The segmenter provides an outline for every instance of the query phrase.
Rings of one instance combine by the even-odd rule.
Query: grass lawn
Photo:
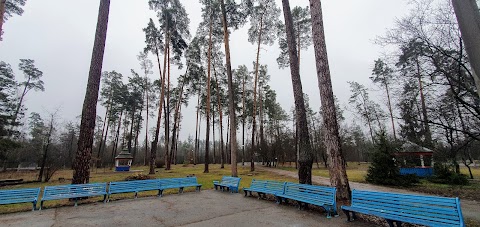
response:
[[[209,164],[209,173],[203,173],[204,165],[186,165],[179,164],[177,165],[171,165],[172,169],[168,171],[161,169],[156,169],[156,174],[150,177],[157,178],[161,178],[184,177],[188,175],[196,175],[198,183],[202,184],[202,189],[213,189],[213,180],[220,180],[223,175],[230,176],[231,170],[231,165],[225,165],[225,169],[221,169],[219,164]],[[101,182],[122,181],[129,176],[141,174],[148,175],[148,167],[142,166],[140,167],[132,167],[133,172],[120,172],[118,173],[108,169],[93,169],[91,173],[90,183]],[[254,172],[250,172],[250,167],[238,165],[238,176],[242,178],[240,184],[240,188],[249,187],[252,179],[265,179],[283,181],[297,182],[297,179],[276,175],[267,171],[257,170]],[[30,188],[48,186],[53,185],[70,184],[73,173],[73,170],[60,170],[55,173],[50,182],[46,183],[32,183],[3,187],[0,189]],[[36,179],[38,172],[1,172],[0,179],[22,179],[25,181],[33,181]],[[0,213],[7,213],[31,210],[31,203],[25,203],[21,204],[0,205]],[[64,200],[56,200],[44,202],[44,208],[64,206],[74,204],[66,199]],[[129,198],[133,198],[133,193],[128,193],[124,194],[116,194],[112,196],[110,200],[115,200]],[[95,197],[80,201],[79,204],[102,201],[103,197]],[[138,197],[155,196],[158,192],[152,191],[147,192],[140,192]],[[177,193],[179,189],[164,190],[164,194]],[[195,191],[195,188],[185,188],[185,192],[190,192]],[[66,179],[60,183],[60,178]],[[38,202],[37,207],[40,207]]]
[[[347,174],[349,181],[365,183],[365,177],[367,173],[368,167],[368,163],[349,162],[347,166]],[[316,162],[315,164],[314,162],[312,172],[313,176],[329,177],[329,173],[327,168],[321,163],[317,166]],[[290,165],[290,163],[285,163],[285,166],[280,163],[277,168],[290,171],[297,172],[294,165]]]

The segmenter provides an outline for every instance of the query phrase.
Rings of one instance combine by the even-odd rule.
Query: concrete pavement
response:
[[[147,197],[135,199],[129,199],[114,201],[105,204],[100,202],[92,204],[47,209],[40,211],[26,212],[0,215],[0,226],[117,226],[238,226],[323,226],[327,227],[338,226],[342,227],[367,226],[374,225],[360,220],[346,224],[345,215],[328,219],[323,212],[308,210],[299,210],[293,206],[279,205],[272,201],[260,200],[255,197],[245,197],[241,194],[233,194],[225,192],[210,190],[203,190],[199,192],[186,192],[182,194],[165,195],[161,197]]]

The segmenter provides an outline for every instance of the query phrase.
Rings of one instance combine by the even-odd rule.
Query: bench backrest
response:
[[[40,188],[28,188],[24,189],[2,190],[0,190],[0,204],[9,204],[18,203],[29,202],[33,202],[37,201],[39,196],[40,190]]]
[[[161,188],[174,188],[190,186],[196,186],[198,185],[196,177],[185,177],[183,178],[164,178],[158,179],[158,181],[160,185]]]
[[[186,177],[182,178],[172,178],[175,179],[177,184],[182,185],[198,185],[197,178],[195,177]]]
[[[310,203],[320,205],[326,204],[329,205],[336,205],[336,187],[331,187],[314,185],[302,184],[288,182],[285,184],[285,188],[284,195],[294,196],[297,198],[301,198],[309,201]]]
[[[239,181],[240,183],[241,178],[237,177],[223,176],[221,181],[220,184],[225,185],[233,186],[234,187],[238,187],[239,185]]]
[[[255,190],[255,189],[266,190],[274,192],[283,193],[284,191],[285,186],[286,182],[273,181],[267,180],[260,180],[252,179],[251,186],[250,184],[250,189]]]
[[[141,191],[158,190],[159,188],[159,181],[156,179],[152,179],[148,180],[140,180],[128,181],[110,182],[109,187],[108,193],[111,194],[126,192],[136,192]]]
[[[50,186],[46,186],[43,193],[42,200],[49,200],[67,198],[74,198],[90,196],[107,195],[106,189],[107,183],[92,183],[90,184],[74,184],[68,185]]]
[[[371,191],[353,190],[352,193],[352,206],[358,206],[363,208],[367,208],[384,212],[389,212],[407,218],[412,218],[438,222],[438,225],[451,225],[464,226],[464,223],[459,200],[458,198],[453,198],[433,196],[416,195],[410,194],[391,193]]]

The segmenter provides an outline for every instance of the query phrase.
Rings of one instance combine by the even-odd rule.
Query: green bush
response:
[[[151,177],[147,175],[143,174],[137,174],[135,175],[129,176],[125,178],[125,181],[142,180],[152,179],[151,178]]]
[[[419,182],[418,176],[414,175],[408,175],[404,176],[400,175],[399,168],[394,158],[393,153],[400,147],[399,144],[394,143],[389,141],[385,133],[386,132],[382,132],[376,136],[376,142],[374,150],[372,154],[372,162],[368,170],[365,180],[370,183],[382,185],[405,186],[410,186],[414,184]]]
[[[443,184],[456,185],[467,185],[468,183],[468,179],[466,175],[457,173],[452,170],[449,166],[449,165],[442,163],[435,163],[434,166],[434,175],[430,178],[429,179],[430,182]]]

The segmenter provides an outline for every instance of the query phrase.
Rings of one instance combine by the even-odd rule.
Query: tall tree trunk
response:
[[[46,144],[44,147],[44,149],[42,159],[41,166],[38,178],[37,180],[41,182],[43,177],[46,163],[48,155],[48,150],[50,146],[51,142],[51,138],[53,130],[54,116],[52,113],[50,124],[49,131],[47,135],[47,139]]]
[[[123,110],[122,110],[120,115],[118,125],[117,127],[115,140],[114,145],[112,152],[111,163],[112,163],[111,167],[113,167],[115,159],[115,157],[117,153],[119,137],[120,137],[120,132],[121,124],[122,120]]]
[[[82,115],[80,127],[80,131],[76,156],[74,166],[74,171],[72,181],[73,184],[81,184],[89,182],[90,172],[90,163],[93,145],[93,138],[95,126],[96,112],[96,108],[98,97],[105,45],[107,31],[110,0],[101,0],[100,2],[98,18],[93,50],[85,98],[82,110]]]
[[[103,147],[101,151],[100,149],[97,151],[101,152],[103,151],[104,155],[105,153],[107,148],[107,141],[106,143],[108,136],[108,130],[110,127],[110,123],[111,113],[108,115],[110,115],[107,120],[107,128],[105,130],[105,136],[103,138]],[[105,155],[101,156],[100,154],[99,160],[100,162],[100,166],[104,166],[104,159]],[[97,167],[98,169],[98,166]]]
[[[200,113],[199,119],[198,134],[199,139],[198,139],[197,144],[197,148],[198,148],[197,153],[198,157],[197,155],[197,163],[200,163],[200,146],[201,130],[201,123],[202,117],[201,119],[201,115]]]
[[[176,147],[176,144],[177,126],[179,119],[181,105],[182,101],[184,85],[185,85],[185,79],[182,83],[181,88],[179,92],[179,98],[175,106],[174,119],[174,123],[172,131],[172,138],[170,155],[173,156],[174,156]],[[176,160],[172,158],[174,157],[170,157],[170,162],[172,162],[172,160]],[[188,72],[188,67],[187,70]]]
[[[149,113],[149,92],[148,81],[148,77],[147,79],[148,72],[145,72],[145,92],[146,102],[146,106],[145,131],[145,148],[144,161],[143,165],[147,165],[146,164],[148,149],[148,131]],[[158,55],[157,56],[158,58]]]
[[[169,41],[169,35],[168,31],[165,35],[165,40],[167,44],[167,45],[164,51],[164,64],[163,73],[162,75],[161,70],[160,61],[158,55],[158,50],[156,51],[157,53],[157,59],[161,81],[161,93],[159,103],[158,115],[157,118],[155,134],[154,139],[152,142],[150,155],[149,174],[155,174],[155,167],[156,153],[158,144],[160,127],[161,127],[161,122],[163,103],[164,98],[165,94],[165,84],[167,55],[166,52],[168,48],[169,44],[168,39]]]
[[[299,165],[298,174],[300,183],[308,184],[312,184],[312,175],[311,175],[313,159],[313,154],[310,142],[307,123],[305,106],[301,80],[299,72],[298,59],[298,53],[296,49],[296,43],[294,35],[292,15],[291,14],[288,0],[282,0],[287,36],[287,42],[289,49],[290,66],[295,104],[295,109],[298,128],[299,144],[299,156],[298,161]]]
[[[221,147],[220,145],[221,159],[221,169],[225,168],[224,167],[225,157],[224,149],[223,132],[223,114],[221,100],[220,91],[219,87],[217,74],[216,73],[214,74],[215,78],[215,82],[217,93],[217,98],[219,117],[220,136],[220,141]]]
[[[101,167],[101,157],[100,159],[102,149],[103,147],[104,140],[104,136],[107,132],[105,131],[105,127],[108,132],[108,126],[107,121],[107,117],[109,113],[111,104],[111,97],[110,95],[109,101],[109,105],[107,106],[106,113],[105,113],[103,125],[102,130],[102,134],[98,150],[97,155],[97,159],[96,166],[98,169],[100,165]],[[107,127],[105,126],[107,125]]]
[[[174,161],[174,163],[176,166],[177,162],[178,147],[179,137],[182,116],[181,112],[182,110],[182,106],[180,106],[178,118],[179,118],[177,122],[177,127],[176,125],[177,130],[175,146]],[[184,156],[184,163],[185,161],[185,154]]]
[[[23,101],[23,100],[25,96],[28,91],[27,90],[28,85],[29,87],[30,81],[30,75],[24,87],[23,91],[21,95],[17,106],[12,118],[11,125],[12,125],[12,129],[16,126],[16,121],[18,117],[18,115],[20,111]],[[13,132],[13,130],[11,130],[9,137],[10,135],[11,137],[11,132]]]
[[[363,94],[361,94],[363,105],[365,117],[367,118],[367,122],[369,129],[370,134],[372,143],[375,144],[375,142],[373,130],[372,123],[371,125],[372,120],[368,111],[367,104],[365,97]]]
[[[420,67],[418,59],[416,61],[417,71],[417,75],[418,79],[420,96],[421,100],[422,113],[424,130],[425,130],[425,142],[427,146],[428,147],[432,148],[432,142],[431,133],[428,121],[428,116],[427,111],[425,97],[424,95],[422,77],[420,71]]]
[[[310,9],[312,21],[312,26],[313,40],[316,60],[318,83],[319,81],[320,96],[322,105],[323,119],[325,126],[325,135],[324,140],[330,163],[329,168],[330,180],[331,186],[337,187],[337,193],[336,195],[339,205],[348,204],[351,197],[351,192],[346,172],[345,161],[342,152],[337,119],[333,94],[326,47],[323,23],[321,4],[320,0],[310,0]]]
[[[237,153],[236,127],[236,122],[235,103],[233,85],[233,79],[232,75],[230,55],[229,38],[228,24],[227,24],[225,7],[224,0],[221,0],[222,22],[224,34],[224,42],[225,46],[226,62],[228,81],[228,88],[229,110],[229,116],[230,122],[234,126],[230,128],[230,136],[231,142],[230,140],[231,166],[232,176],[237,177],[237,163],[236,159]]]
[[[395,141],[396,139],[396,132],[394,120],[393,116],[393,112],[391,104],[391,99],[390,97],[388,84],[385,83],[385,87],[387,95],[388,108],[389,110],[391,121],[393,134]]]
[[[264,156],[267,161],[267,167],[268,165],[269,156],[268,154],[267,147],[265,143],[264,128],[264,120],[263,111],[264,113],[263,106],[263,94],[261,90],[263,89],[259,88],[259,96],[260,100],[259,102],[260,108],[259,112],[260,116],[260,148],[261,152]]]
[[[0,0],[0,42],[2,39],[3,26],[4,20],[4,16],[6,9],[6,0]]]
[[[166,92],[167,92],[166,96],[165,115],[165,125],[164,123],[165,131],[165,156],[166,170],[170,170],[171,168],[171,154],[169,153],[170,143],[169,145],[170,135],[170,84],[170,47],[168,47],[167,52],[168,57],[167,64],[168,68],[167,73],[167,87]]]
[[[135,113],[136,111],[135,106],[134,108],[131,115],[131,121],[129,133],[127,134],[128,138],[127,146],[128,148],[129,153],[132,153],[132,146],[133,134],[133,130],[135,123]]]
[[[298,171],[298,158],[299,154],[298,139],[298,125],[296,120],[295,113],[294,113],[293,117],[294,121],[295,133],[294,140],[295,156],[295,167]]]
[[[226,145],[227,143],[226,150],[227,156],[227,160],[229,160],[228,158],[228,154],[230,145],[229,140],[229,134],[231,133],[227,133],[226,140]],[[227,132],[231,132],[229,131],[230,129],[230,118],[227,118]]]
[[[209,171],[209,150],[210,122],[210,98],[211,90],[210,86],[211,74],[211,62],[212,42],[213,20],[213,13],[210,18],[209,27],[209,42],[208,51],[207,82],[206,80],[207,86],[207,90],[206,111],[206,135],[205,156],[205,160],[204,173],[208,173]]]
[[[212,130],[213,148],[213,164],[216,164],[216,148],[215,131],[215,114],[214,114],[215,112],[214,107],[215,109],[215,105],[212,105],[212,112],[211,110],[212,116],[212,128],[213,132]]]
[[[473,77],[477,88],[477,92],[480,97],[480,42],[479,38],[480,32],[480,15],[478,6],[476,0],[452,0],[453,9],[454,9],[458,23],[459,28],[464,42],[466,51],[470,60],[471,67],[473,68]]]
[[[196,120],[196,125],[195,140],[195,144],[193,156],[193,163],[195,166],[197,162],[198,144],[198,134],[199,122],[199,118],[200,100],[200,92],[197,99],[197,103]]]
[[[242,91],[242,166],[244,166],[245,158],[245,82],[246,78],[244,76],[243,80]]]
[[[72,169],[73,169],[73,165],[71,165],[73,161],[73,144],[75,133],[72,133],[71,136],[69,146],[68,161],[71,166],[69,167]]]
[[[258,44],[256,56],[255,71],[254,85],[253,98],[253,109],[252,134],[251,163],[251,167],[250,171],[254,171],[255,170],[254,163],[255,141],[256,121],[256,115],[257,103],[256,99],[257,91],[258,76],[259,66],[259,56],[261,45],[261,41],[263,26],[263,13],[260,19],[260,28],[258,36]]]
[[[138,139],[140,131],[141,119],[141,114],[143,111],[143,107],[142,107],[139,112],[140,112],[140,116],[138,117],[137,122],[135,127],[135,131],[134,144],[132,156],[133,157],[132,162],[133,164],[136,160],[136,156],[138,151]]]

